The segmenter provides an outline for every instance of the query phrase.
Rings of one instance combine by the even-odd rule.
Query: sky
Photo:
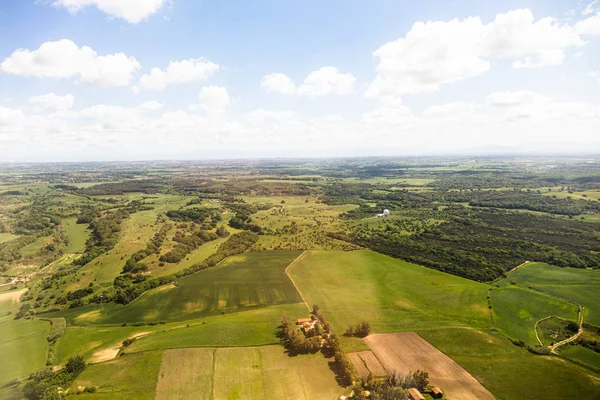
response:
[[[600,154],[600,1],[580,0],[503,1],[279,0],[1,0],[0,5],[0,162],[183,160],[246,158],[438,155],[469,154]]]

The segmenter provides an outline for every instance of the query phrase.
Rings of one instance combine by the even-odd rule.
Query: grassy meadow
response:
[[[496,327],[503,333],[508,336],[515,339],[519,339],[530,345],[534,345],[539,343],[536,337],[535,326],[536,322],[544,318],[551,316],[556,316],[576,322],[578,319],[578,307],[574,304],[531,290],[512,286],[508,286],[503,288],[492,291],[492,302],[494,319]]]
[[[46,339],[50,330],[50,323],[38,320],[15,320],[12,319],[0,321],[0,387],[13,379],[23,377],[44,367],[46,362],[46,358],[48,346]]]
[[[96,323],[120,323],[162,321],[177,321],[196,318],[203,316],[227,313],[278,304],[291,304],[303,301],[283,270],[301,253],[297,251],[278,251],[276,252],[258,252],[229,257],[216,267],[201,271],[178,280],[175,284],[165,285],[149,291],[131,303],[123,307],[112,307],[111,312],[100,315]]]
[[[507,278],[499,282],[499,285],[506,286],[512,283],[524,287],[530,287],[538,291],[552,295],[575,303],[583,306],[585,310],[585,322],[600,327],[600,270],[593,270],[573,268],[562,268],[542,263],[530,263],[525,266],[509,274]]]
[[[71,392],[75,391],[78,386],[88,387],[93,386],[97,388],[97,392],[92,394],[84,393],[76,396],[77,399],[145,400],[150,400],[155,398],[156,383],[158,378],[162,356],[162,352],[156,351],[129,355],[101,363],[88,366],[84,372],[75,380],[71,387]]]
[[[69,243],[65,250],[66,253],[82,253],[85,249],[85,245],[86,241],[89,237],[90,233],[87,224],[77,224],[76,222],[77,218],[69,218],[62,221],[65,232],[69,240]]]

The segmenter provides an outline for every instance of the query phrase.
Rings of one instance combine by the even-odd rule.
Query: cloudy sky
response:
[[[0,5],[0,161],[61,161],[382,155],[517,153],[600,153],[600,1],[510,1],[288,0],[1,0]]]

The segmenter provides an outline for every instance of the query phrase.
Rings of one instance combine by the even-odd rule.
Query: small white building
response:
[[[388,217],[390,212],[388,211],[390,210],[385,209],[382,214],[377,214],[377,218],[384,218]]]

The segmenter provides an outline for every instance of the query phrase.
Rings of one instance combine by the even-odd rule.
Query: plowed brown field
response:
[[[386,376],[387,372],[374,354],[370,351],[363,351],[354,353],[347,354],[350,360],[357,370],[359,374],[362,378],[367,378],[371,374],[374,376]]]
[[[406,374],[410,371],[422,370],[429,372],[430,383],[441,388],[445,394],[445,398],[457,400],[492,400],[496,398],[465,370],[459,365],[414,332],[405,333],[381,334],[375,334],[368,336],[364,340],[387,371]]]

